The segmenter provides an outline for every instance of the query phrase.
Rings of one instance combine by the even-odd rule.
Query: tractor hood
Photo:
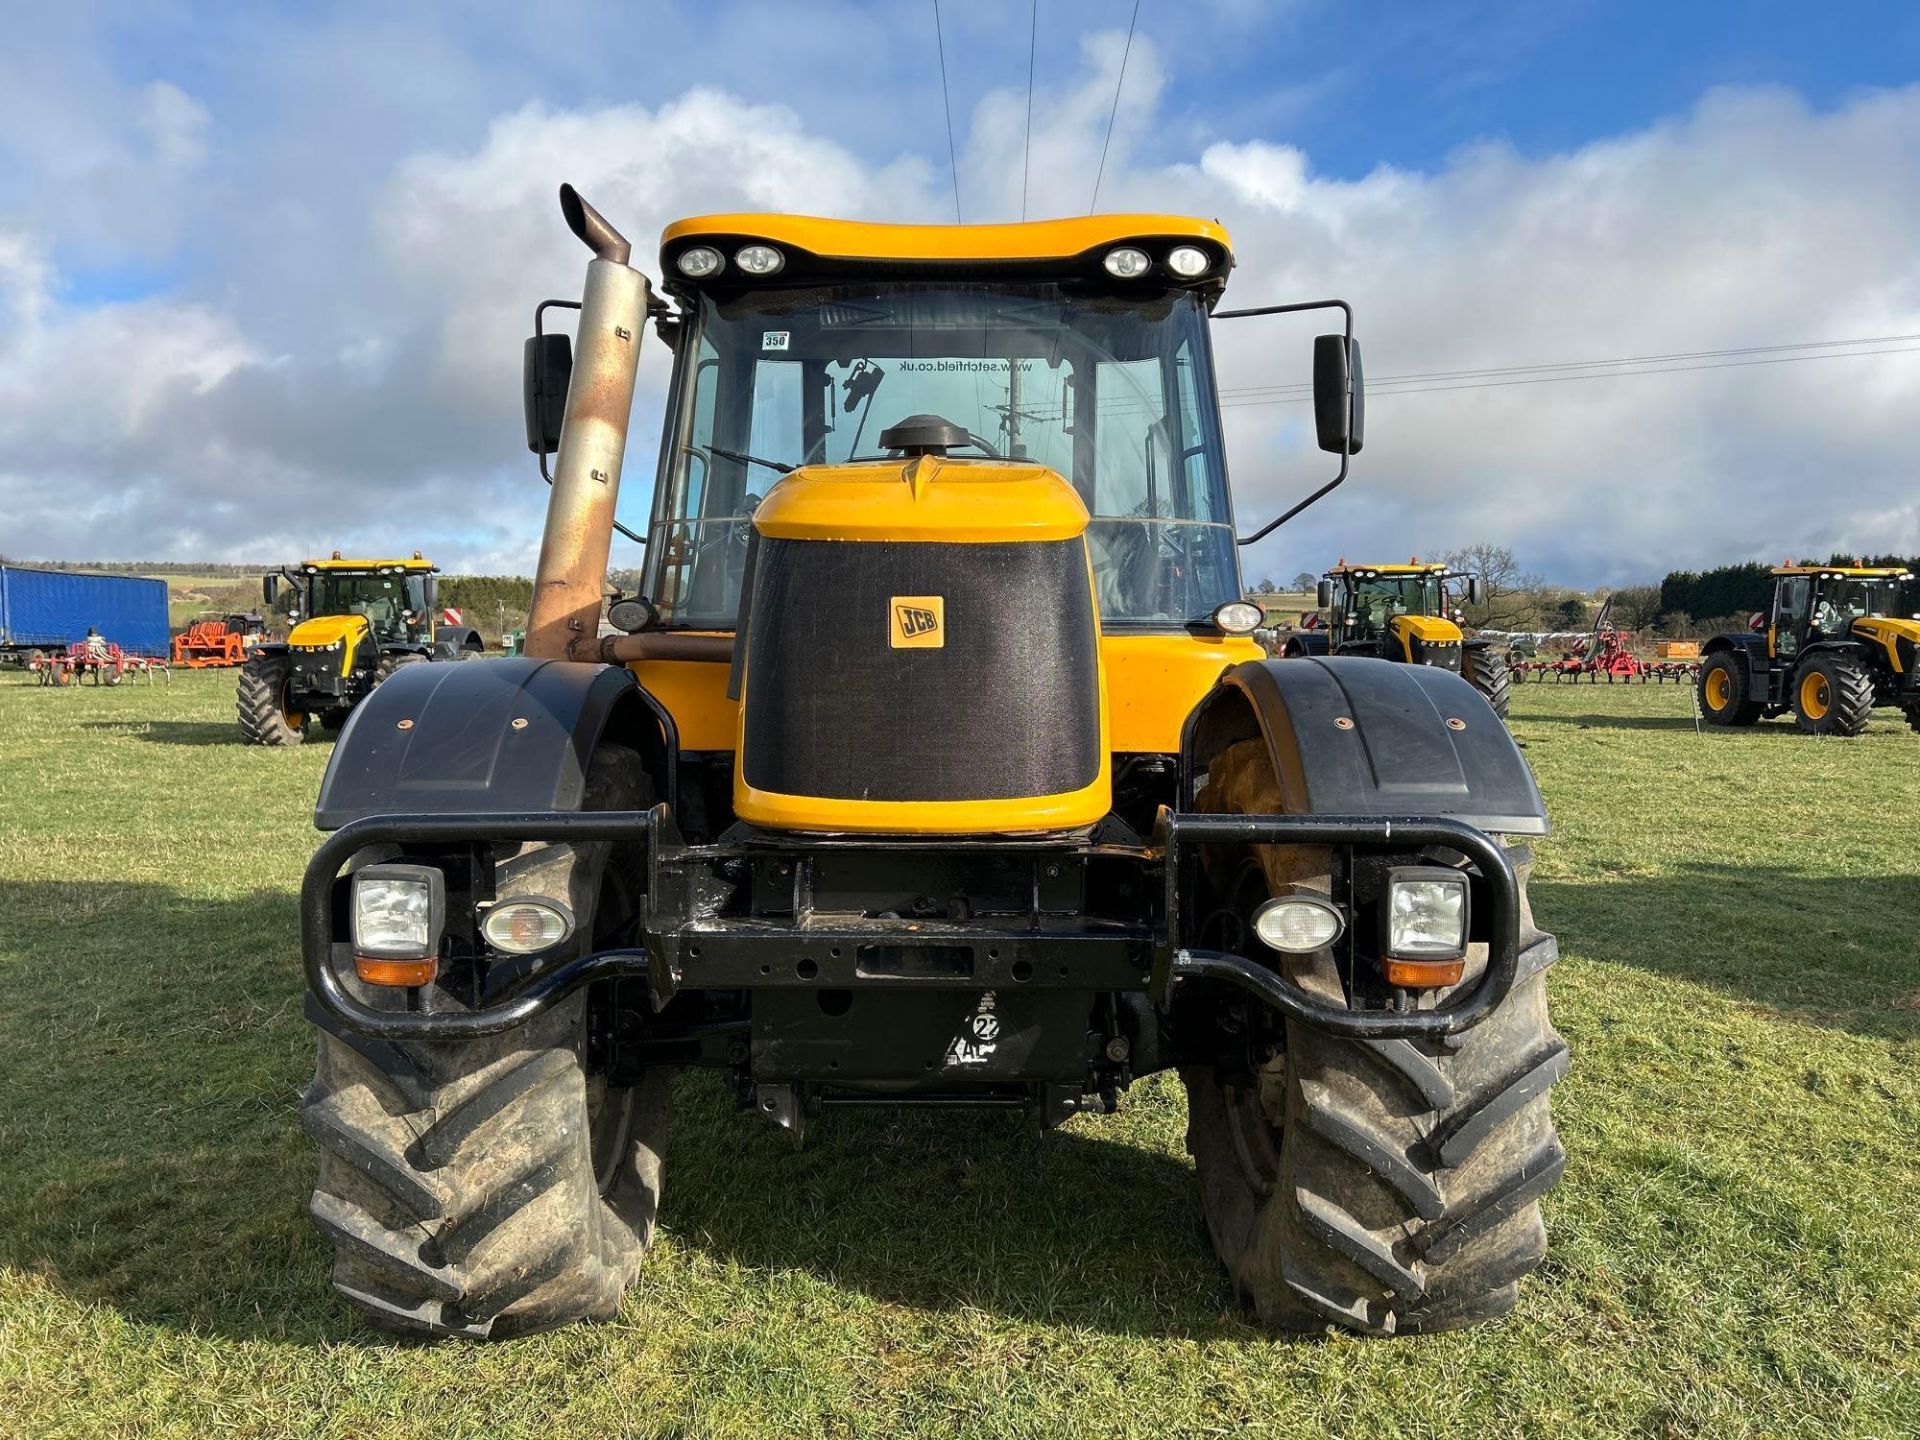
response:
[[[1917,656],[1920,652],[1920,620],[1888,617],[1868,617],[1854,621],[1853,634],[1868,642],[1883,647],[1894,672],[1907,675],[1915,669]]]
[[[369,629],[369,623],[365,617],[357,614],[316,616],[295,626],[288,635],[289,646],[304,649],[329,649],[345,641],[349,647],[356,645]]]
[[[1440,617],[1409,615],[1395,616],[1393,622],[1395,633],[1421,643],[1431,645],[1458,644],[1463,640],[1463,634],[1459,627],[1451,621]]]

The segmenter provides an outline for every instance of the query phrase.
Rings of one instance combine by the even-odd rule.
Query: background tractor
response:
[[[263,579],[263,596],[270,610],[279,604],[283,583],[291,588],[288,640],[255,646],[239,674],[236,719],[248,742],[272,746],[298,745],[313,718],[329,730],[342,727],[353,708],[399,668],[420,661],[470,659],[483,653],[480,635],[470,627],[444,624],[437,608],[436,568],[416,551],[410,559],[345,559],[336,550],[331,558],[309,560]]]
[[[1422,564],[1415,559],[1403,565],[1349,565],[1343,560],[1320,580],[1316,602],[1326,618],[1324,627],[1299,630],[1288,638],[1282,654],[1290,657],[1336,655],[1369,656],[1404,663],[1432,666],[1462,675],[1504,720],[1508,714],[1512,679],[1506,659],[1488,640],[1466,638],[1453,617],[1448,581],[1465,580],[1465,602],[1479,602],[1479,578],[1438,564]]]
[[[1701,709],[1709,723],[1744,727],[1791,710],[1801,729],[1811,734],[1853,736],[1865,729],[1876,706],[1901,708],[1909,724],[1920,731],[1920,612],[1912,574],[1897,568],[1788,565],[1774,569],[1775,587],[1771,611],[1756,616],[1750,632],[1717,635],[1703,646],[1698,688]]]
[[[742,1107],[799,1137],[847,1106],[998,1109],[1050,1126],[1113,1108],[1135,1078],[1175,1070],[1186,1087],[1201,1209],[1234,1292],[1274,1327],[1390,1335],[1449,1329],[1503,1314],[1546,1247],[1539,1202],[1563,1169],[1546,1097],[1568,1057],[1547,1016],[1543,973],[1558,952],[1528,910],[1526,839],[1548,824],[1515,741],[1458,674],[1357,656],[1268,659],[1242,588],[1208,329],[1257,314],[1337,310],[1342,327],[1313,344],[1316,437],[1340,471],[1289,515],[1340,484],[1363,437],[1359,355],[1343,301],[1220,310],[1232,249],[1217,223],[1162,215],[1110,215],[997,226],[899,226],[744,213],[679,221],[663,235],[658,300],[616,229],[564,187],[566,221],[593,251],[573,342],[538,328],[526,351],[528,443],[558,454],[523,657],[402,668],[368,697],[332,753],[315,812],[324,839],[302,883],[302,950],[320,1051],[301,1117],[321,1156],[310,1214],[335,1247],[334,1288],[376,1325],[434,1336],[498,1337],[616,1313],[655,1230],[677,1067],[713,1068]],[[641,596],[604,601],[640,339],[652,323],[675,353]]]

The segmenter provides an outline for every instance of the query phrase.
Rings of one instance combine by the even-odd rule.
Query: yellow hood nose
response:
[[[364,616],[351,614],[314,617],[299,624],[289,633],[288,644],[304,648],[328,648],[343,640],[354,644],[368,631],[369,623]]]

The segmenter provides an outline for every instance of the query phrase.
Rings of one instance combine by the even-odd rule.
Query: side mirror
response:
[[[553,454],[558,450],[572,365],[571,339],[565,333],[531,336],[524,346],[523,381],[526,434],[529,451],[541,455]]]
[[[1338,334],[1315,337],[1313,389],[1318,446],[1324,451],[1340,454],[1358,454],[1363,446],[1364,418],[1364,384],[1359,343]]]
[[[1329,610],[1333,607],[1334,593],[1334,587],[1331,581],[1323,579],[1318,582],[1316,593],[1316,607],[1322,610]]]
[[[430,573],[424,579],[424,604],[432,623],[437,624],[440,611],[437,601],[437,576]]]
[[[1482,603],[1483,595],[1483,589],[1481,577],[1477,575],[1468,576],[1466,591],[1466,603],[1470,605],[1478,605]]]
[[[262,591],[264,603],[271,609],[276,606],[279,588],[279,576],[274,574],[262,576]]]

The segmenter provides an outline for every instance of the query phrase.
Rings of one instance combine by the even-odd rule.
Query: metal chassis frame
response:
[[[1153,971],[1133,984],[1113,989],[1147,991],[1162,1012],[1170,1007],[1175,985],[1197,979],[1230,983],[1292,1019],[1339,1036],[1367,1039],[1439,1037],[1463,1032],[1484,1020],[1503,1001],[1517,979],[1520,901],[1518,883],[1502,846],[1483,832],[1452,819],[1313,815],[1164,814],[1151,848],[1140,852],[1144,862],[1158,854],[1164,871],[1164,910],[1156,935],[1122,932],[1087,941],[1091,956],[1114,966],[1114,979],[1133,972],[1122,957],[1142,940],[1151,946]],[[1194,847],[1211,844],[1438,845],[1470,857],[1491,889],[1489,965],[1469,995],[1443,1010],[1357,1012],[1310,997],[1273,969],[1239,954],[1190,948],[1175,944],[1182,927],[1182,886],[1194,858]],[[650,811],[377,815],[344,826],[329,836],[310,859],[300,892],[303,963],[309,990],[321,1011],[346,1029],[387,1041],[462,1041],[506,1033],[587,984],[650,973],[646,949],[616,948],[583,955],[535,976],[510,997],[473,1012],[430,1014],[365,1007],[345,989],[334,967],[331,902],[335,881],[356,851],[379,843],[645,839],[665,853],[679,838],[664,805]],[[678,853],[649,854],[649,868],[741,847],[677,847]],[[820,930],[818,948],[831,948],[836,938],[869,941],[882,932]],[[862,978],[876,988],[926,986],[930,981]],[[948,840],[902,840],[902,848],[935,848],[956,843]],[[902,927],[885,932],[886,939],[916,944]],[[846,984],[823,970],[806,984]],[[977,941],[996,941],[1009,933],[977,929]],[[938,943],[949,936],[925,931],[918,944]]]

